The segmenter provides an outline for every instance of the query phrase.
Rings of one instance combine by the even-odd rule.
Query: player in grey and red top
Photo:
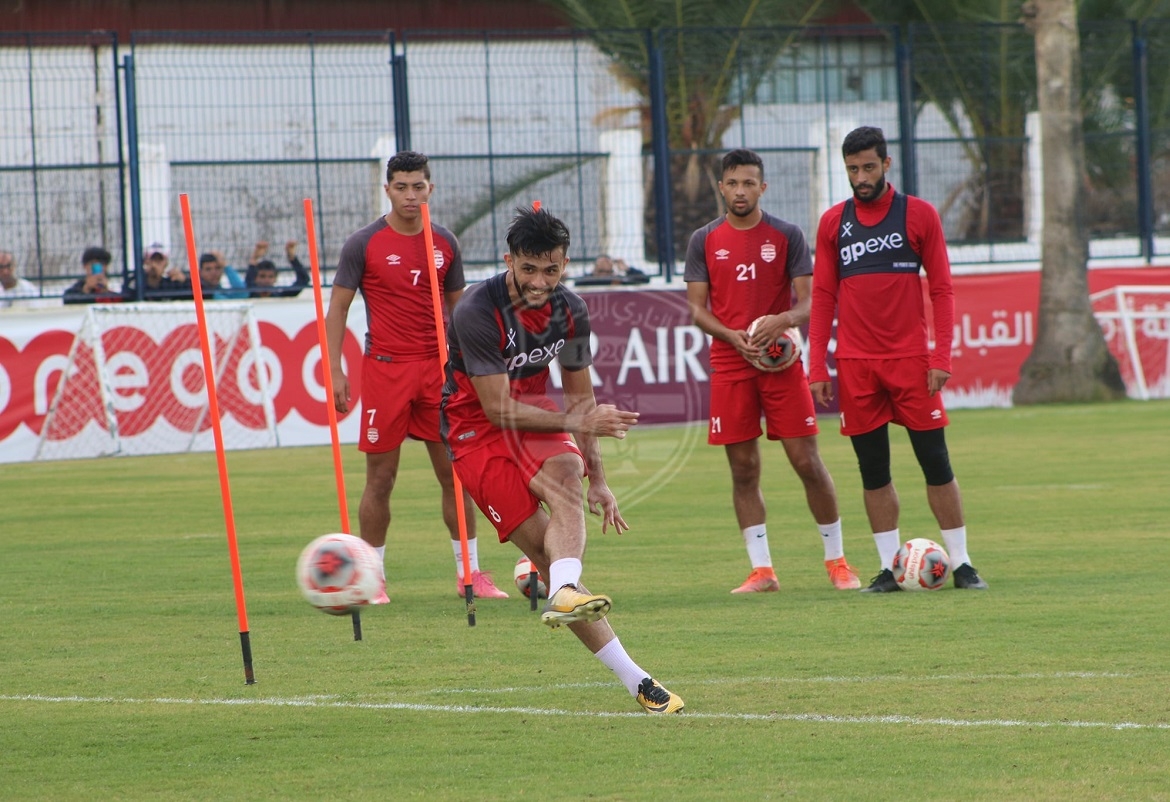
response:
[[[858,577],[845,559],[834,483],[818,452],[815,412],[802,365],[798,362],[779,372],[765,372],[749,362],[790,328],[799,327],[808,320],[812,264],[803,232],[796,226],[763,211],[758,203],[766,188],[761,157],[750,150],[736,149],[722,157],[720,188],[728,213],[694,232],[688,246],[685,273],[688,300],[695,324],[714,338],[710,348],[711,378],[709,445],[724,445],[731,470],[734,509],[753,569],[748,577],[733,593],[777,591],[780,586],[772,565],[766,529],[766,506],[760,487],[761,463],[759,444],[761,415],[766,420],[768,439],[781,441],[788,459],[804,486],[807,502],[821,534],[829,580],[839,589],[858,589]],[[758,317],[763,321],[749,339],[747,330]]]
[[[449,350],[442,416],[442,430],[458,474],[482,512],[494,523],[500,540],[514,543],[548,579],[550,598],[541,615],[542,622],[554,629],[564,624],[618,677],[647,713],[681,712],[684,701],[657,683],[631,659],[605,619],[611,605],[610,597],[590,593],[580,582],[587,535],[582,499],[584,493],[590,512],[601,515],[603,533],[612,525],[618,533],[629,528],[606,481],[598,437],[622,438],[637,421],[637,413],[597,404],[592,387],[589,314],[583,299],[561,284],[568,261],[569,232],[563,222],[546,211],[521,208],[507,230],[506,271],[472,288],[453,313],[448,333]],[[555,360],[560,365],[565,407],[563,412],[546,394],[550,364]],[[589,477],[587,494],[582,480]]]
[[[341,414],[349,411],[350,389],[341,356],[348,312],[359,288],[364,296],[368,323],[362,370],[362,406],[358,449],[366,454],[366,482],[359,509],[360,536],[374,547],[383,561],[390,518],[390,497],[398,472],[401,445],[408,436],[424,441],[442,492],[442,512],[455,556],[458,596],[464,597],[463,565],[452,468],[440,439],[438,413],[442,381],[429,270],[420,205],[428,200],[433,189],[426,155],[405,151],[388,160],[385,189],[392,211],[352,234],[344,244],[334,280],[326,322],[335,407]],[[445,228],[432,224],[435,263],[448,314],[462,294],[465,284],[460,246],[455,236]],[[508,598],[479,567],[474,515],[467,514],[466,526],[474,595],[481,598]],[[389,601],[384,591],[374,603]]]
[[[891,478],[888,426],[891,421],[905,427],[926,480],[928,501],[953,564],[955,587],[984,590],[987,586],[969,562],[960,490],[951,467],[943,430],[948,423],[941,392],[950,375],[954,309],[950,267],[942,226],[936,209],[924,200],[898,193],[885,179],[891,162],[882,129],[862,126],[847,135],[841,148],[854,197],[832,207],[822,217],[818,228],[810,329],[810,388],[818,403],[827,404],[833,397],[826,357],[835,313],[837,317],[836,353],[842,433],[850,437],[863,479],[865,506],[879,554],[881,568],[865,592],[899,591],[892,568],[900,543],[898,497]],[[925,269],[933,316],[935,347],[929,350],[927,320],[919,270]]]

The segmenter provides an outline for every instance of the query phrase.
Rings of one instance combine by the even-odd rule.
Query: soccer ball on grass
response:
[[[799,329],[795,328],[789,328],[767,347],[760,349],[759,357],[750,362],[758,369],[767,372],[778,372],[786,369],[796,363],[800,358],[802,352],[803,342]],[[756,330],[762,323],[764,317],[760,317],[753,321],[747,331],[748,337],[752,337]]]
[[[371,602],[382,589],[383,580],[377,552],[362,539],[348,534],[334,533],[318,537],[305,547],[297,561],[296,576],[302,594],[314,607],[333,615],[344,615]]]
[[[526,598],[530,598],[530,575],[532,571],[536,570],[534,565],[526,556],[522,556],[517,562],[514,569],[514,582],[516,587]],[[544,577],[538,574],[537,589],[537,598],[548,598],[547,584]]]
[[[892,569],[896,581],[901,588],[908,591],[927,590],[938,590],[944,586],[951,574],[950,558],[942,546],[931,540],[924,538],[916,538],[907,541],[900,547],[893,560]]]

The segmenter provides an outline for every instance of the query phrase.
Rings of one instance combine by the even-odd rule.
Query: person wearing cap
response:
[[[111,289],[108,268],[113,258],[106,249],[98,246],[86,247],[81,259],[85,275],[66,290],[63,296],[63,303],[68,304],[103,302],[117,302],[123,300],[122,294]]]
[[[169,265],[169,251],[162,243],[154,242],[145,249],[143,262],[144,296],[146,300],[191,300],[193,296],[190,278],[182,271],[181,267]],[[123,294],[126,300],[137,300],[136,284],[133,275],[124,283]]]
[[[16,274],[15,256],[9,251],[0,251],[0,308],[6,308],[12,306],[14,299],[25,298],[35,298],[39,296],[37,288],[33,283]]]

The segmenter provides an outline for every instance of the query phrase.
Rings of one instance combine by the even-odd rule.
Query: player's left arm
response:
[[[792,289],[795,295],[795,301],[789,310],[773,315],[766,316],[763,323],[757,327],[750,341],[755,348],[763,348],[780,337],[790,328],[798,328],[809,320],[812,292],[812,275],[802,275],[791,279]]]
[[[786,269],[790,278],[794,300],[787,311],[781,315],[783,325],[783,329],[777,332],[776,336],[788,328],[799,327],[809,322],[811,307],[813,263],[808,244],[802,231],[794,224],[787,233],[788,245],[788,255]]]
[[[458,290],[444,293],[444,300],[448,317],[462,296],[464,291],[462,288]]]
[[[936,209],[927,202],[919,200],[916,204],[914,219],[919,222],[920,229],[918,233],[919,249],[926,275],[932,310],[932,321],[935,346],[930,354],[927,378],[928,390],[931,396],[942,390],[951,375],[951,354],[953,341],[954,311],[953,283],[944,231]]]
[[[607,484],[598,437],[591,432],[578,432],[575,439],[585,461],[589,482],[586,498],[589,511],[593,514],[601,516],[603,533],[612,525],[619,534],[629,528],[619,510],[616,498]],[[562,385],[566,413],[584,415],[597,410],[589,367],[578,370],[562,369]]]

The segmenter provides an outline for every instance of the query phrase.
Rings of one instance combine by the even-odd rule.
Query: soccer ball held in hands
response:
[[[767,372],[776,372],[784,370],[796,363],[800,359],[803,343],[799,328],[789,328],[767,347],[760,349],[759,357],[751,362],[758,369]],[[753,321],[747,332],[749,338],[753,335],[764,319],[760,317]]]

